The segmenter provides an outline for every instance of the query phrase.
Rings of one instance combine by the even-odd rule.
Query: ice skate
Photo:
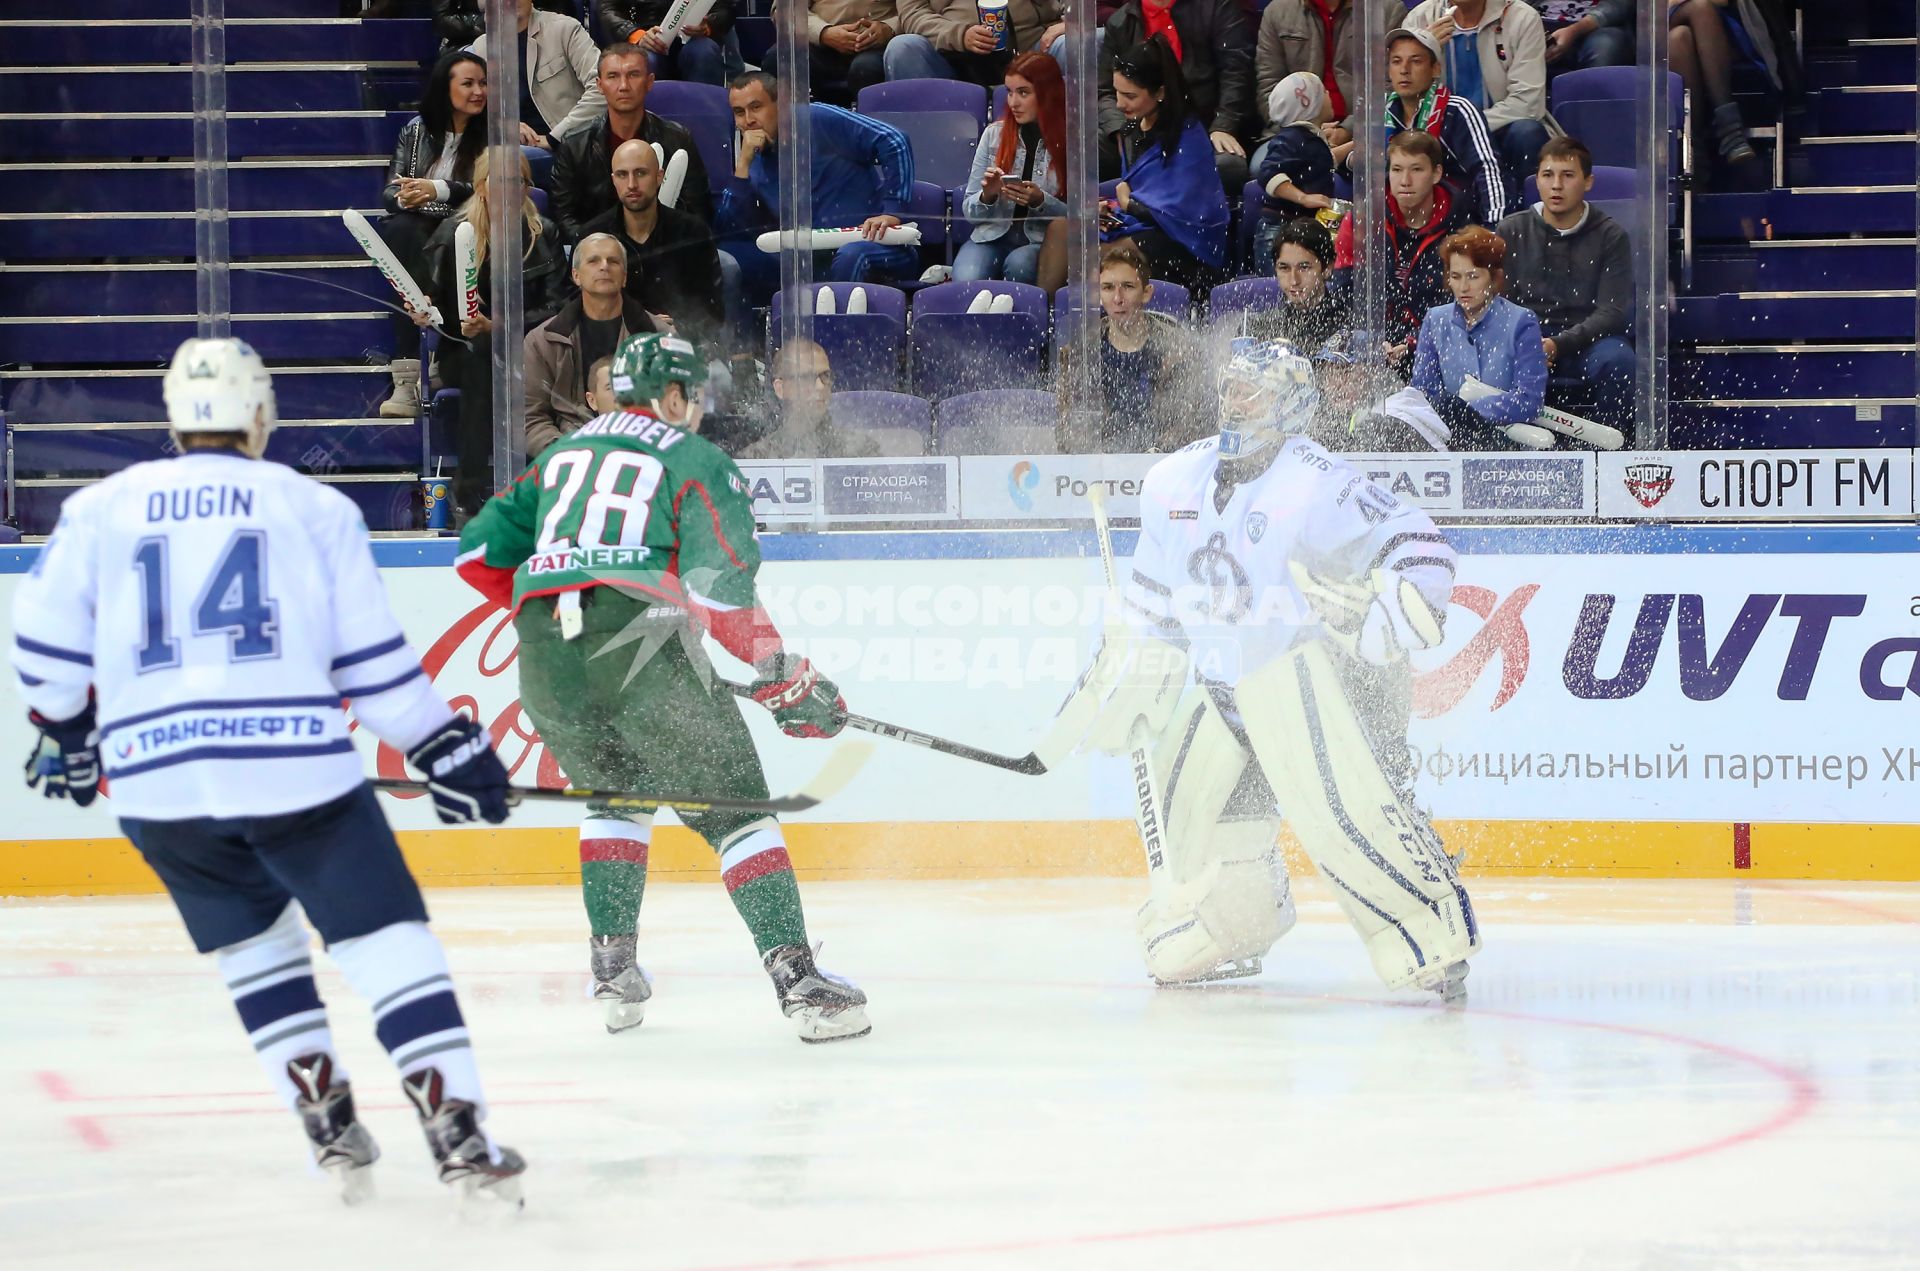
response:
[[[1440,997],[1444,1005],[1455,1006],[1465,1004],[1467,997],[1466,980],[1470,971],[1469,963],[1461,959],[1436,970],[1432,975],[1418,982],[1418,986],[1434,993]]]
[[[287,1072],[300,1091],[295,1104],[313,1149],[317,1165],[335,1178],[345,1204],[356,1205],[372,1197],[372,1164],[379,1159],[379,1149],[366,1128],[358,1121],[349,1083],[332,1079],[332,1061],[326,1054],[311,1054],[288,1061]]]
[[[643,1022],[647,1002],[652,994],[650,980],[636,962],[637,936],[594,936],[590,940],[593,982],[591,994],[594,999],[608,1002],[605,1023],[608,1034],[616,1034],[638,1026]]]
[[[443,1078],[437,1069],[427,1068],[403,1079],[403,1090],[416,1108],[431,1151],[438,1165],[439,1180],[460,1192],[463,1205],[469,1212],[483,1212],[492,1205],[516,1211],[523,1205],[521,1176],[527,1167],[523,1158],[511,1148],[492,1144],[479,1127],[475,1106],[465,1101],[444,1098]]]
[[[872,1029],[865,1011],[867,999],[864,993],[847,981],[819,970],[812,952],[800,944],[775,948],[766,955],[765,965],[771,977],[784,1014],[795,1022],[802,1042],[815,1043],[851,1039],[867,1035]]]

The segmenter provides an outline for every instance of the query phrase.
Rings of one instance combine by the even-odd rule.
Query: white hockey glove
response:
[[[1367,661],[1380,666],[1392,665],[1405,659],[1409,652],[1438,646],[1443,636],[1442,621],[1412,582],[1388,570],[1378,569],[1373,572],[1374,597],[1362,621],[1356,644],[1358,654]]]
[[[1158,735],[1168,724],[1188,680],[1189,661],[1185,650],[1176,645],[1121,628],[1111,629],[1097,654],[1087,687],[1101,694],[1101,706],[1080,748],[1108,754],[1128,754],[1133,748],[1132,737],[1135,720],[1145,718],[1150,735]]]

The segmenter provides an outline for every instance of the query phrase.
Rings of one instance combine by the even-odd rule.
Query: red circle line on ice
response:
[[[1772,1059],[1728,1045],[1658,1029],[1467,1006],[1464,1013],[1472,1017],[1590,1030],[1682,1047],[1758,1070],[1779,1083],[1785,1099],[1763,1119],[1709,1140],[1635,1158],[1514,1181],[1395,1199],[1258,1216],[1151,1227],[827,1256],[685,1266],[677,1271],[761,1271],[862,1266],[982,1257],[1225,1234],[1347,1218],[1383,1215],[1571,1186],[1667,1166],[1733,1149],[1780,1133],[1808,1116],[1820,1101],[1820,1089],[1810,1077]],[[1417,1010],[1439,1010],[1438,1004],[1285,992],[1248,984],[1245,988],[1272,997]],[[1114,984],[1053,984],[1047,987],[1113,990]]]

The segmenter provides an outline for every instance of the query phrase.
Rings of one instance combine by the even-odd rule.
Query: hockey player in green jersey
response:
[[[792,737],[832,737],[843,728],[846,710],[836,687],[790,652],[756,598],[755,577],[760,561],[748,488],[731,458],[694,432],[705,367],[686,340],[646,333],[622,342],[609,377],[620,409],[600,416],[554,442],[513,485],[487,502],[462,531],[458,569],[471,584],[516,615],[522,704],[572,781],[587,787],[765,800],[769,792],[757,754],[733,696],[716,685],[699,640],[702,630],[756,671],[751,693]],[[755,941],[783,1010],[808,1043],[853,1038],[870,1032],[863,992],[813,965],[796,882],[778,822],[764,814],[712,811],[682,817],[719,855],[723,881]],[[637,926],[653,817],[590,805],[580,833],[581,881],[592,933],[593,996],[608,1002],[607,1029],[615,1033],[641,1023],[651,984],[636,963]]]

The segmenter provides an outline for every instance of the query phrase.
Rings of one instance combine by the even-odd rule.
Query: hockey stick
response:
[[[1037,752],[1018,757],[999,754],[883,721],[849,713],[842,718],[845,726],[959,758],[1024,775],[1043,775],[1049,771],[1047,764]],[[731,681],[721,681],[736,696],[750,700],[753,692],[749,686]]]
[[[1164,799],[1153,769],[1150,737],[1145,717],[1136,717],[1129,729],[1129,757],[1135,793],[1134,814],[1148,865],[1150,890],[1155,899],[1164,899],[1173,884],[1166,866],[1163,833]],[[1097,545],[1109,594],[1117,603],[1122,596],[1117,562],[1101,486],[1091,483],[1088,491]]]
[[[531,801],[602,804],[612,808],[664,808],[687,814],[717,811],[787,814],[806,811],[840,792],[863,767],[874,749],[869,743],[854,741],[840,745],[810,782],[791,795],[768,799],[700,798],[644,795],[628,792],[573,788],[557,789],[510,787],[509,806]],[[376,789],[399,793],[427,793],[430,785],[424,780],[377,778],[370,782]]]

